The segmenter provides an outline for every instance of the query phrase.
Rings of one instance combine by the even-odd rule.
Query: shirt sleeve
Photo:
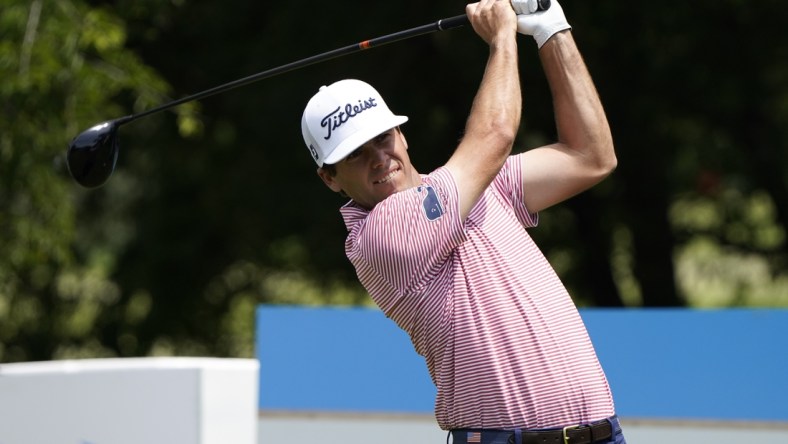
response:
[[[347,245],[349,258],[356,268],[360,279],[381,308],[386,311],[402,296],[419,292],[439,271],[446,263],[455,248],[466,240],[459,214],[458,193],[456,184],[448,169],[440,168],[428,176],[424,176],[422,185],[395,194],[378,203],[355,233],[351,233],[351,245]]]
[[[516,216],[525,228],[531,228],[538,226],[538,213],[533,213],[528,210],[524,202],[524,197],[527,190],[523,189],[522,163],[521,154],[517,154],[509,157],[502,168],[498,175],[494,180],[493,185],[498,189],[499,193],[509,201],[514,211]]]

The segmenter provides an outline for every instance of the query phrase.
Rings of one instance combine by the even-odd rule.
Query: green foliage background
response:
[[[486,48],[469,28],[436,33],[302,69],[126,125],[120,130],[122,149],[116,173],[104,187],[86,191],[70,180],[64,160],[67,143],[79,132],[99,122],[135,112],[251,74],[335,48],[462,13],[463,1],[358,3],[354,1],[277,3],[251,1],[143,0],[0,0],[0,362],[111,356],[179,355],[252,356],[255,306],[261,303],[314,304],[371,304],[343,255],[344,228],[337,210],[343,202],[321,184],[300,138],[300,112],[308,99],[321,85],[352,76],[375,84],[396,112],[411,116],[404,128],[414,162],[423,173],[444,163],[457,142],[486,60]],[[788,134],[788,35],[780,31],[788,6],[785,2],[697,1],[660,8],[634,2],[598,3],[564,0],[563,5],[606,107],[621,165],[616,173],[595,189],[543,214],[534,235],[580,305],[615,306],[788,307]],[[518,151],[537,146],[554,138],[550,99],[532,40],[521,37],[521,67],[526,105]]]

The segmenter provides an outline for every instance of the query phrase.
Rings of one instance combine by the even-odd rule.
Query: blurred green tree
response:
[[[79,1],[1,0],[0,5],[0,153],[0,257],[0,361],[40,360],[63,356],[112,354],[96,337],[95,323],[103,309],[118,303],[121,291],[112,279],[114,255],[111,244],[105,244],[82,231],[77,215],[82,207],[91,205],[92,195],[75,188],[66,171],[64,156],[68,140],[85,126],[102,116],[121,113],[126,106],[140,108],[154,102],[167,87],[165,82],[124,47],[126,34],[123,22],[105,8],[92,8]]]

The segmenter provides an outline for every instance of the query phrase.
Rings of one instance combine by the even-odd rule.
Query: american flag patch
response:
[[[467,432],[467,437],[466,441],[469,443],[480,443],[481,441],[481,433],[479,432]]]

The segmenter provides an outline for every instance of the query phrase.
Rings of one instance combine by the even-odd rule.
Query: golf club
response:
[[[87,188],[94,188],[103,185],[114,171],[119,151],[118,128],[122,125],[157,112],[163,111],[188,102],[201,99],[283,73],[324,61],[394,42],[429,33],[461,27],[469,23],[467,16],[463,15],[442,19],[432,23],[367,40],[303,59],[258,73],[191,95],[172,101],[142,112],[103,122],[88,129],[73,139],[67,151],[67,163],[70,174],[76,182]],[[550,0],[533,0],[537,11],[547,10],[550,6]]]

